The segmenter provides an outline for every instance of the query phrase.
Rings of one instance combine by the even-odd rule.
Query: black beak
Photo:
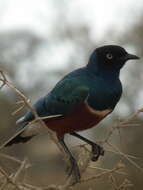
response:
[[[124,59],[125,61],[135,59],[141,59],[137,56],[132,54],[126,54],[126,56],[124,56]]]

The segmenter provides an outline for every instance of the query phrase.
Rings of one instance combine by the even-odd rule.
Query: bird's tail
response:
[[[1,147],[0,145],[0,150],[4,148],[5,147],[13,145],[13,144],[24,143],[28,141],[34,136],[36,135],[26,136],[22,136],[22,135],[26,129],[27,127],[28,126],[24,126],[19,130],[17,131],[19,132],[17,132],[3,144],[2,145]]]
[[[47,132],[47,129],[40,125],[35,126],[35,125],[28,126],[28,122],[25,122],[24,120],[25,118],[23,117],[19,119],[16,123],[21,125],[21,127],[18,127],[18,131],[9,139],[1,146],[0,145],[0,150],[4,148],[5,147],[13,145],[13,144],[24,143],[28,141],[33,137],[41,133],[46,132]],[[62,115],[58,114],[60,115],[53,115],[47,116],[47,119],[51,119],[57,117],[61,117]]]

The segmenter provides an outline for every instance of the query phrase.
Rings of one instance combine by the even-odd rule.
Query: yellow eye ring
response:
[[[106,56],[106,58],[111,60],[113,57],[114,56],[110,53],[107,53]]]

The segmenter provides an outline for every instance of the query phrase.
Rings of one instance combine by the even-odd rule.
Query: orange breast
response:
[[[111,113],[112,110],[96,111],[91,108],[86,104],[84,104],[77,109],[77,110],[70,114],[69,115],[57,118],[55,118],[44,120],[47,126],[51,129],[55,131],[56,131],[58,137],[61,138],[63,137],[65,133],[71,133],[71,132],[84,130],[92,127],[99,123],[102,119],[110,113]]]

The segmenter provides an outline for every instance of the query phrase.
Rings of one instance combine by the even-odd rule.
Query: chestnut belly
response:
[[[94,110],[85,103],[72,113],[68,115],[56,118],[48,119],[43,121],[46,123],[47,127],[54,131],[56,131],[58,137],[61,138],[63,137],[65,133],[71,133],[75,131],[80,131],[91,128],[92,127],[96,125],[105,117],[110,113],[111,113],[112,110],[110,110],[98,111]]]

